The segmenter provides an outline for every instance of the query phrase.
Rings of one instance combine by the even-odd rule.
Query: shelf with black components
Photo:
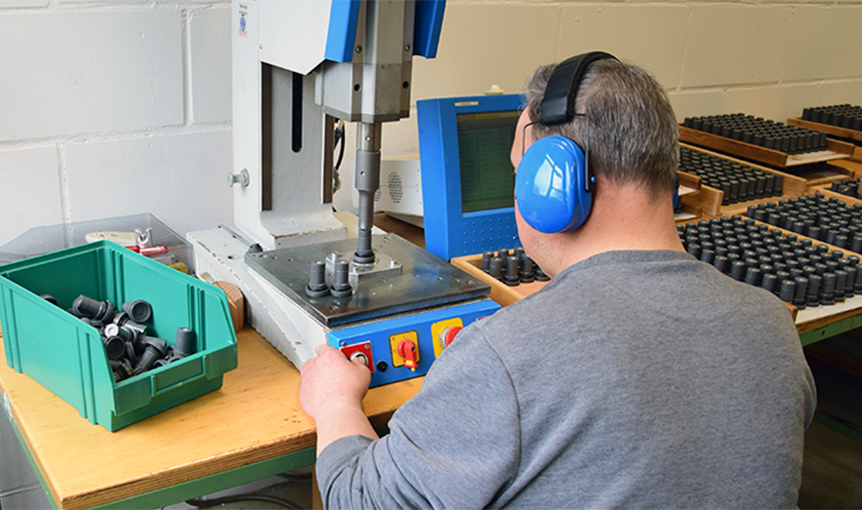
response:
[[[679,225],[680,237],[687,251],[701,260],[712,264],[732,278],[769,289],[797,310],[794,316],[803,344],[811,343],[862,326],[862,269],[860,265],[862,246],[862,201],[841,199],[824,193],[750,206],[745,215],[726,216]]]
[[[804,195],[809,183],[803,178],[690,145],[681,143],[680,147],[679,172],[681,183],[685,182],[682,176],[692,176],[698,178],[702,192],[691,198],[701,205],[703,212],[709,216],[719,216],[739,213],[751,205]],[[691,200],[686,196],[680,196],[683,204],[691,204]]]
[[[854,144],[830,138],[825,133],[739,113],[687,118],[679,128],[680,142],[703,148],[786,173],[795,175],[806,180],[808,186],[815,186],[844,178],[854,173],[836,162],[848,159],[854,151]]]
[[[862,176],[862,106],[843,104],[804,108],[801,117],[787,119],[788,124],[824,133],[830,138],[845,142],[853,146],[849,158],[835,161],[834,164],[852,170],[856,177]]]

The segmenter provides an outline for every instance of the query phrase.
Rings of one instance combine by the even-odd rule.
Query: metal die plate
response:
[[[311,264],[331,259],[333,267],[335,259],[351,257],[356,248],[356,239],[350,239],[282,249],[246,255],[245,259],[249,268],[301,307],[323,325],[332,328],[341,325],[450,304],[486,296],[491,292],[489,285],[394,234],[372,236],[372,248],[385,269],[378,271],[367,271],[368,274],[351,282],[353,289],[349,296],[339,298],[331,295],[314,298],[306,296],[305,290],[310,279]],[[332,285],[333,270],[326,272],[326,283]]]

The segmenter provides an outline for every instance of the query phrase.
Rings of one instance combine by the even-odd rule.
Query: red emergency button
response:
[[[405,367],[409,368],[414,372],[416,369],[418,359],[416,345],[412,340],[405,338],[398,343],[397,350],[398,354],[403,358]]]
[[[448,347],[452,342],[455,338],[457,334],[463,328],[458,326],[445,328],[441,333],[441,341],[444,347]]]

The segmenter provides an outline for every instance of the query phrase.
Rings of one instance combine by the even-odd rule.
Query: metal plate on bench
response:
[[[377,261],[374,267],[352,264],[352,257],[358,242],[352,239],[281,249],[246,255],[246,262],[250,268],[290,299],[297,303],[322,324],[329,327],[449,304],[485,296],[490,293],[490,286],[445,261],[393,234],[372,236],[372,245]],[[354,291],[349,297],[337,298],[330,295],[319,298],[310,298],[304,293],[310,279],[311,264],[317,261],[326,261],[326,281],[331,285],[335,260],[351,260],[350,281]]]

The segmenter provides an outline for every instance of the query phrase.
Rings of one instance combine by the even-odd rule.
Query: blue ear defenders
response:
[[[515,181],[515,194],[520,214],[531,227],[543,233],[556,233],[572,231],[584,223],[590,212],[592,201],[592,187],[595,181],[588,168],[588,146],[586,155],[574,141],[561,136],[549,136],[534,142],[523,156],[518,166]],[[541,124],[552,125],[570,121],[574,118],[577,92],[581,80],[590,64],[598,60],[616,58],[603,52],[591,52],[569,58],[557,66],[549,79],[542,102]]]

